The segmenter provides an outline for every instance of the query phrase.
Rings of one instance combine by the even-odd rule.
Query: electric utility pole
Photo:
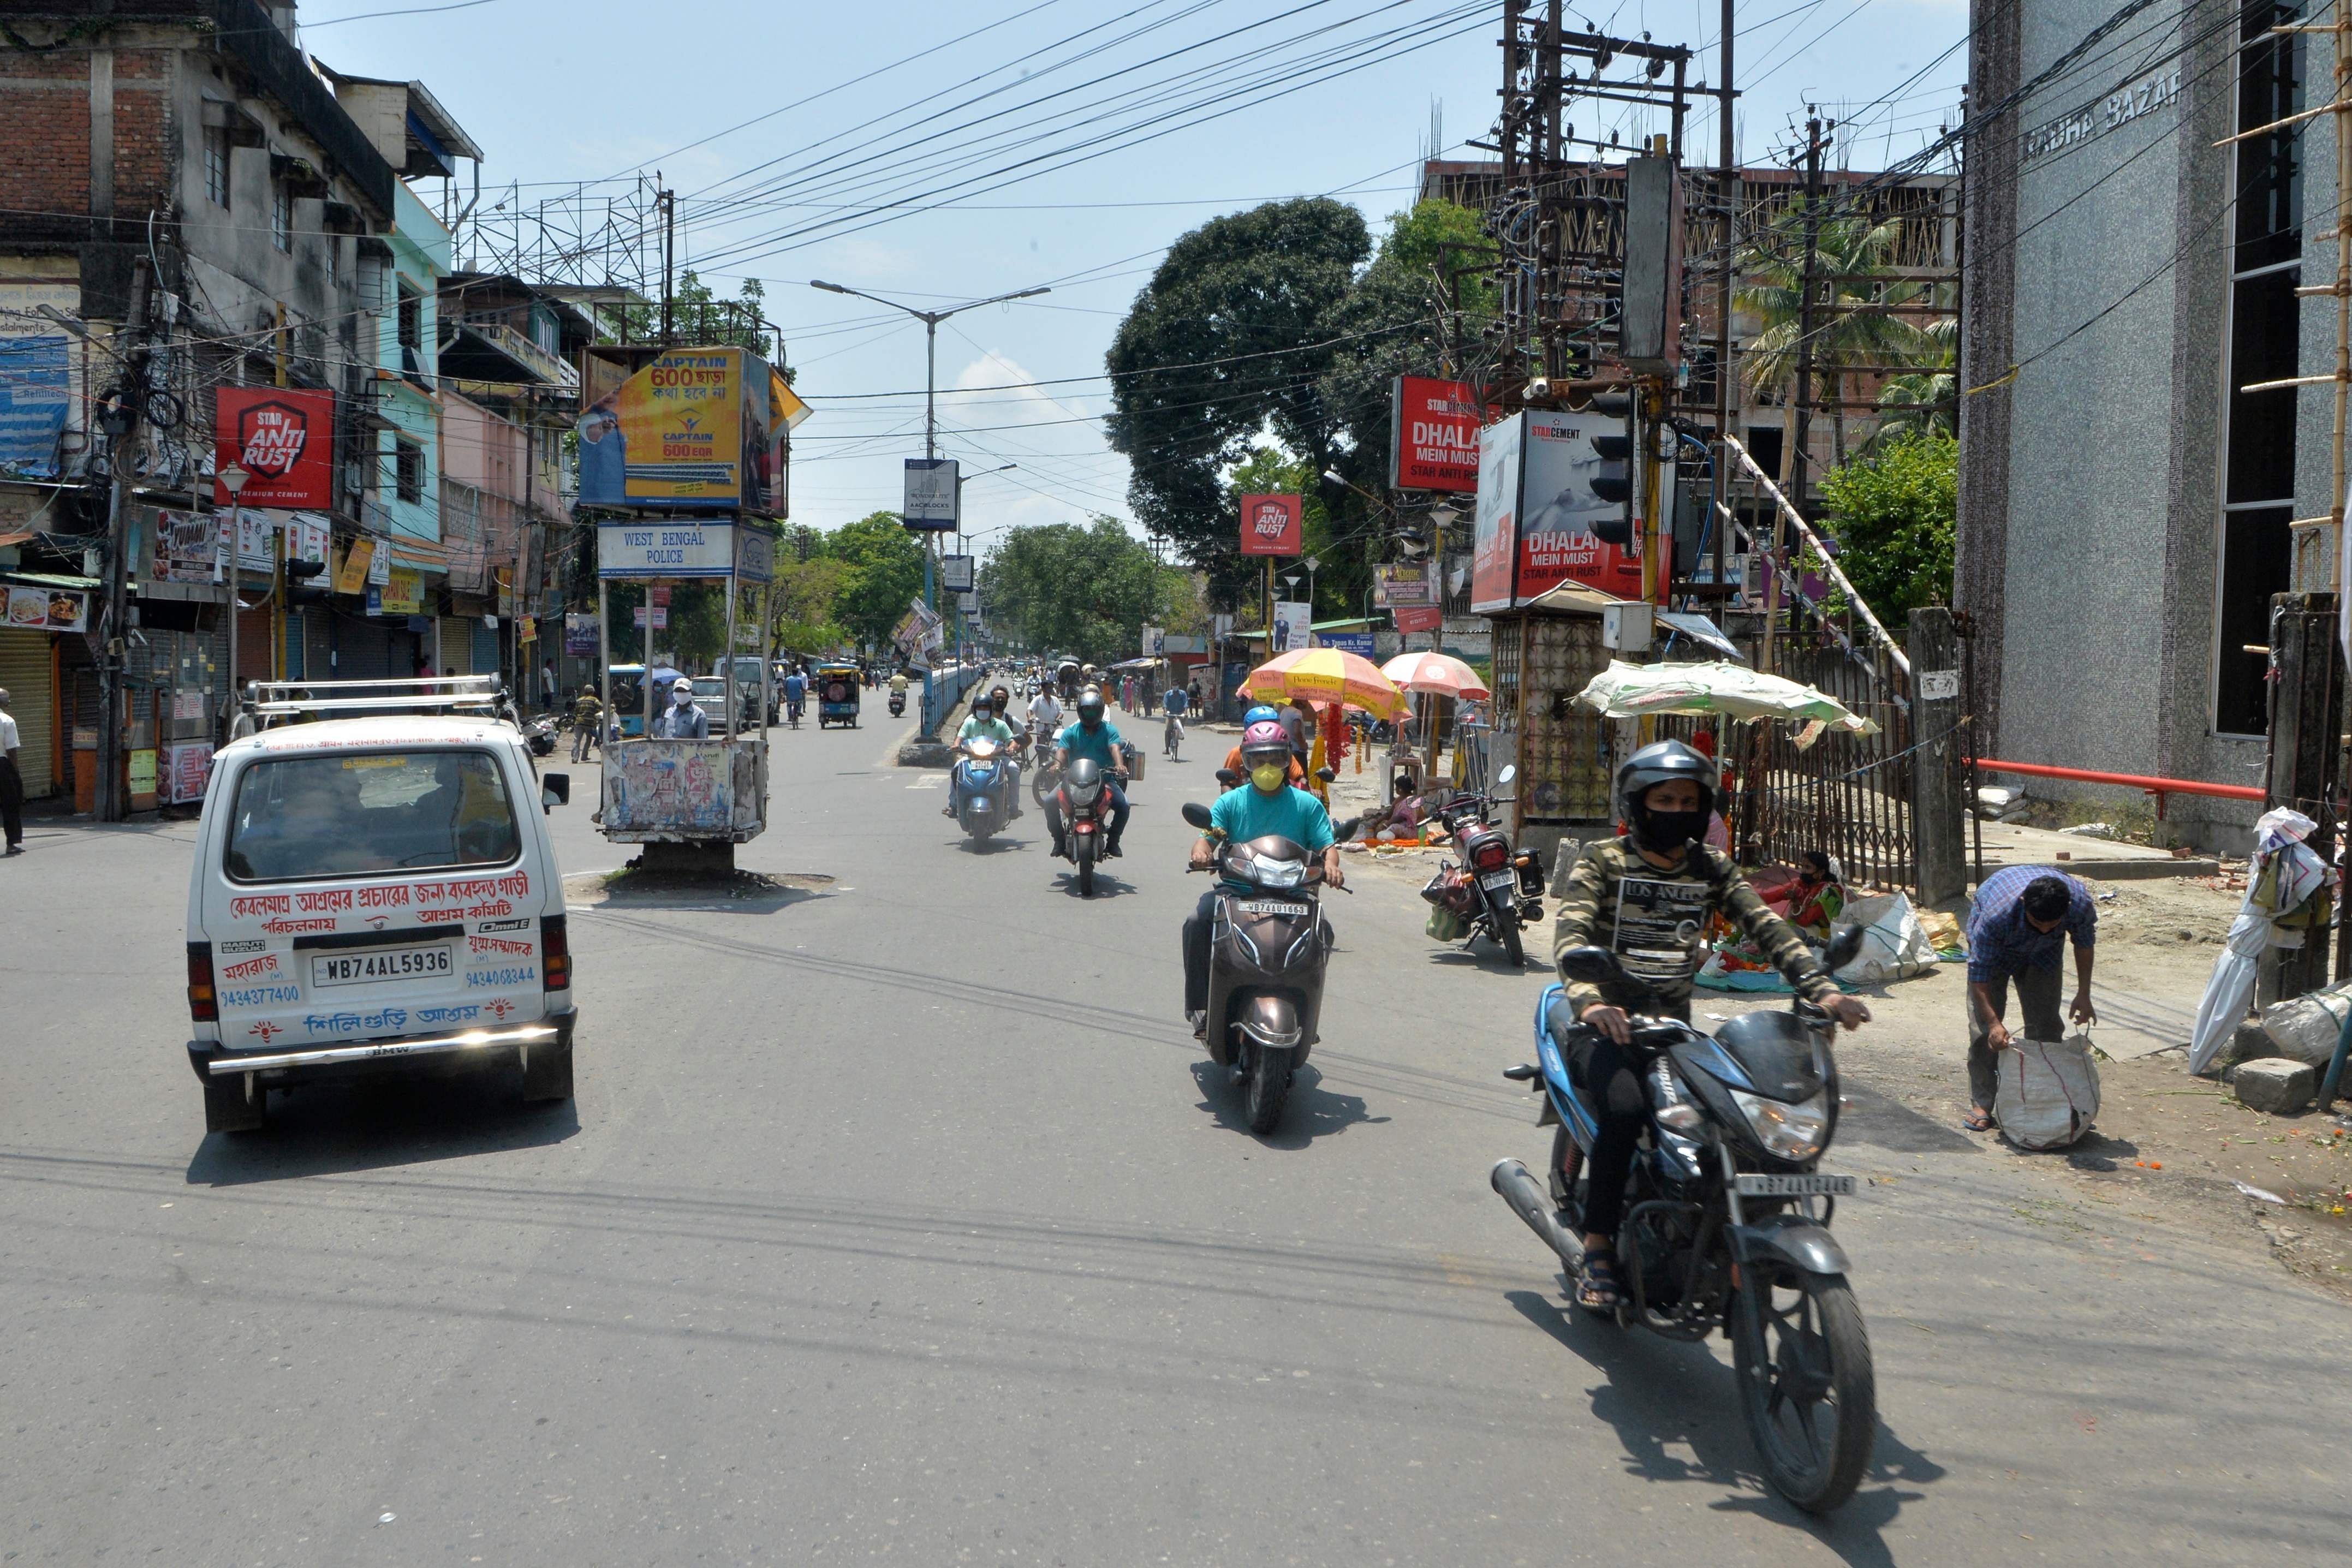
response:
[[[100,664],[100,723],[98,731],[93,809],[98,821],[121,821],[130,814],[122,735],[128,717],[125,702],[128,632],[127,576],[130,528],[128,515],[132,451],[147,396],[147,320],[152,279],[147,260],[135,261],[130,303],[124,329],[123,380],[115,398],[100,411],[100,423],[109,440],[110,499]]]

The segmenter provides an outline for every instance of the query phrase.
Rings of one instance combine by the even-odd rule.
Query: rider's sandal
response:
[[[1597,1249],[1587,1252],[1583,1259],[1575,1294],[1576,1304],[1589,1312],[1607,1315],[1615,1313],[1622,1299],[1622,1282],[1617,1271],[1617,1259],[1612,1251]]]

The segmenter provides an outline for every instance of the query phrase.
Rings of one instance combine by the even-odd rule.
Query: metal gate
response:
[[[1874,644],[1848,650],[1835,646],[1782,650],[1776,674],[1813,686],[1880,727],[1868,736],[1770,720],[1742,727],[1739,841],[1755,862],[1791,862],[1800,852],[1818,849],[1836,858],[1847,881],[1910,891],[1918,883],[1912,816],[1912,722],[1908,675],[1887,651]]]

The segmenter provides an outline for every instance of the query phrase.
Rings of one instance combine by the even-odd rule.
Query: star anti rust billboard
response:
[[[1478,488],[1479,435],[1483,412],[1464,382],[1402,375],[1392,382],[1390,485],[1397,489],[1459,493],[1473,493]]]
[[[1245,556],[1297,556],[1303,553],[1303,522],[1302,497],[1297,494],[1244,495],[1241,498],[1240,552]]]
[[[331,392],[275,388],[220,388],[215,392],[215,472],[236,464],[250,476],[236,498],[215,479],[216,506],[236,504],[248,508],[330,508],[332,505],[332,457],[335,398]]]

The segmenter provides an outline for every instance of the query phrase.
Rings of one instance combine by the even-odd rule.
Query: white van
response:
[[[267,1091],[323,1079],[515,1062],[529,1101],[570,1098],[575,1009],[561,875],[544,817],[570,794],[568,775],[538,776],[519,730],[488,713],[488,698],[470,691],[418,697],[369,688],[466,685],[457,682],[335,683],[258,705],[265,718],[360,710],[370,716],[286,724],[236,741],[217,753],[204,802],[187,907],[187,992],[194,1027],[188,1057],[204,1089],[207,1131],[253,1130],[264,1124]],[[440,710],[419,717],[381,711],[405,706]]]

